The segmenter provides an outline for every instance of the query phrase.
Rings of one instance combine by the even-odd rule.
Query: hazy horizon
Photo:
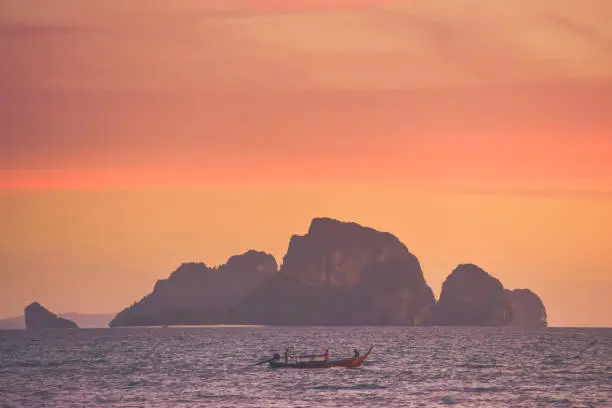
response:
[[[475,263],[510,288],[530,288],[544,300],[550,326],[612,327],[612,253],[607,242],[612,233],[612,26],[612,2],[601,0],[582,1],[517,0],[502,6],[481,0],[386,1],[347,0],[341,1],[299,0],[288,5],[276,0],[203,0],[106,2],[102,0],[0,0],[0,179],[0,316],[15,317],[33,300],[55,312],[116,313],[151,291],[156,280],[166,278],[182,262],[196,260],[212,265],[223,263],[232,255],[254,249],[272,253],[280,265],[292,234],[304,234],[312,217],[327,216],[394,233],[420,261],[428,284],[438,297],[443,280],[460,263]]]

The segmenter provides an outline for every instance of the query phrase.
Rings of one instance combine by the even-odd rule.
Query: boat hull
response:
[[[373,346],[362,356],[353,358],[327,361],[312,361],[304,362],[286,363],[279,361],[271,361],[268,365],[272,368],[295,368],[300,369],[313,368],[311,369],[320,368],[330,368],[334,367],[353,368],[361,366],[362,364],[369,355],[373,347]]]

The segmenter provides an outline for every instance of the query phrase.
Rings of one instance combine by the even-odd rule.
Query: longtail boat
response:
[[[289,352],[284,362],[280,360],[280,355],[276,354],[274,358],[268,362],[271,368],[329,368],[334,367],[355,368],[361,366],[373,349],[372,345],[363,356],[357,356],[350,358],[332,360],[328,360],[326,355],[319,355],[299,356],[293,355]]]

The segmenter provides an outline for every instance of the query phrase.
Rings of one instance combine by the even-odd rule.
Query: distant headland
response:
[[[541,299],[528,289],[508,290],[495,278],[474,264],[460,264],[445,280],[438,302],[426,281],[418,259],[394,235],[356,224],[327,218],[314,218],[306,235],[293,235],[280,269],[272,255],[252,250],[229,258],[225,264],[212,268],[202,263],[184,263],[166,279],[158,281],[150,294],[122,311],[110,322],[110,326],[250,324],[285,325],[404,325],[411,326],[434,325],[509,326],[538,328],[547,326],[546,311]]]

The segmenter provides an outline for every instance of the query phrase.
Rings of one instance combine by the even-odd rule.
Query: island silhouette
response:
[[[58,313],[57,316],[58,317],[73,321],[80,328],[106,328],[109,326],[109,322],[114,318],[115,314],[90,314],[82,313],[68,312],[66,313]],[[23,315],[0,319],[0,330],[21,330],[26,328],[26,323],[25,314],[21,314]]]
[[[78,327],[76,323],[71,320],[57,316],[57,315],[51,312],[37,302],[33,302],[24,309],[24,312],[26,329],[77,329]]]
[[[110,323],[111,327],[128,326],[230,324],[305,325],[404,325],[408,326],[443,325],[547,327],[546,310],[540,298],[529,289],[509,290],[498,280],[474,264],[460,264],[445,280],[438,302],[425,279],[419,261],[396,236],[351,222],[345,222],[330,218],[313,218],[307,234],[292,236],[280,270],[273,255],[253,250],[230,257],[225,264],[212,268],[202,263],[183,263],[166,279],[157,281],[152,292],[119,313]]]

